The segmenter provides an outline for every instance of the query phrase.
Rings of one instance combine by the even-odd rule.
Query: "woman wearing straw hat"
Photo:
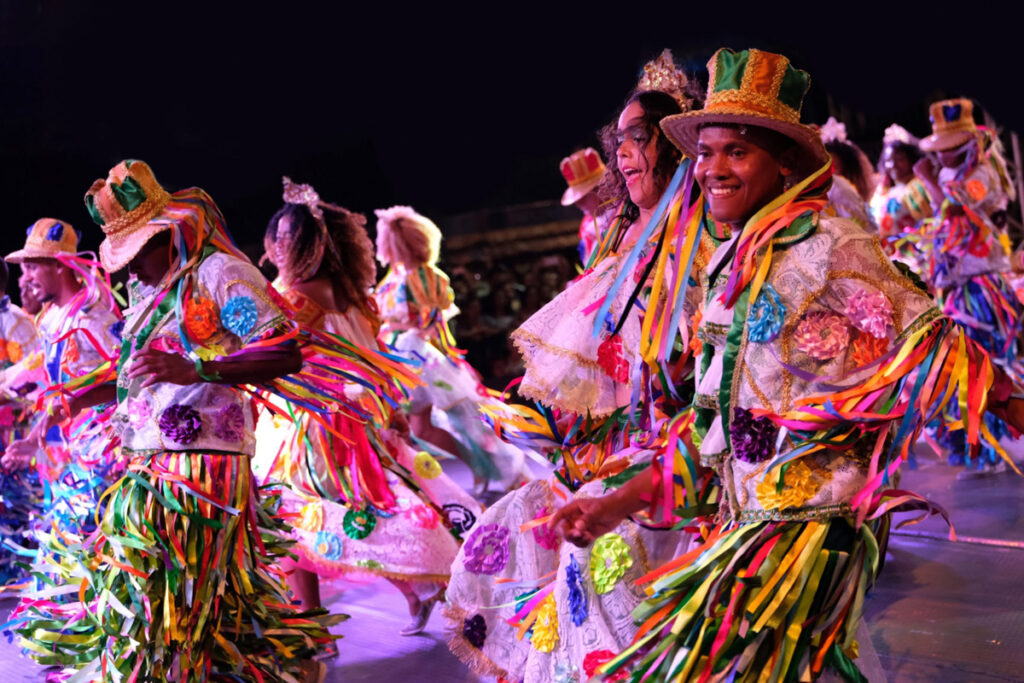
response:
[[[722,48],[709,61],[710,80],[706,108],[663,120],[664,133],[696,162],[696,174],[714,222],[730,225],[732,237],[721,241],[706,270],[705,308],[699,331],[704,344],[696,381],[694,440],[702,466],[714,468],[723,487],[718,522],[700,546],[645,576],[651,596],[633,612],[641,625],[635,641],[601,669],[607,678],[629,670],[633,680],[800,680],[838,674],[847,680],[885,680],[864,657],[871,643],[860,626],[864,594],[876,577],[891,509],[903,503],[925,504],[911,493],[888,491],[892,472],[906,459],[924,420],[957,390],[970,397],[965,415],[975,441],[986,404],[1020,415],[1021,402],[1009,399],[1011,384],[972,341],[887,259],[876,239],[849,221],[823,215],[832,166],[815,130],[798,122],[809,77],[780,55],[754,50],[736,52]],[[586,506],[570,503],[551,522],[572,541],[585,546],[623,514],[645,505],[637,490],[622,489]]]
[[[281,531],[260,502],[248,464],[254,448],[253,411],[246,385],[272,389],[299,404],[312,405],[318,394],[293,387],[312,387],[312,377],[296,377],[294,384],[277,378],[301,370],[303,354],[260,272],[233,246],[214,201],[198,187],[168,194],[144,162],[131,160],[115,165],[107,178],[96,181],[85,196],[87,209],[106,234],[99,253],[108,271],[130,268],[130,304],[117,370],[117,423],[129,469],[112,493],[101,526],[86,544],[65,547],[58,588],[45,591],[22,603],[16,629],[32,656],[44,664],[62,666],[83,678],[203,682],[226,679],[252,681],[313,678],[317,668],[310,658],[332,638],[325,628],[332,622],[322,611],[305,611],[291,604],[287,589],[271,562],[284,553]],[[57,597],[70,593],[83,600],[57,602]]]
[[[929,189],[933,206],[939,207],[934,219],[925,221],[923,229],[931,244],[927,277],[944,312],[963,325],[969,336],[983,346],[996,364],[1017,377],[1024,377],[1024,368],[1019,359],[1024,308],[1009,281],[1012,274],[1010,244],[1005,230],[1007,206],[1014,197],[1014,186],[1002,156],[998,137],[991,131],[979,128],[974,122],[972,101],[961,98],[933,103],[930,108],[933,133],[921,141],[921,148],[937,157],[941,168],[936,168],[931,158],[922,159],[914,169]],[[949,450],[951,464],[970,466],[961,476],[1004,470],[1007,465],[994,448],[985,446],[978,455],[966,450],[963,430],[941,434],[940,443]],[[1008,436],[1008,431],[1003,421],[989,414],[985,424],[996,438]]]
[[[482,511],[478,503],[442,472],[436,460],[426,452],[417,452],[398,430],[407,429],[398,406],[404,386],[415,386],[415,372],[387,353],[377,338],[380,322],[371,294],[376,275],[372,243],[364,230],[365,217],[321,200],[312,187],[284,180],[284,205],[269,221],[264,240],[267,258],[279,269],[275,284],[300,318],[309,325],[346,341],[365,358],[361,364],[350,363],[346,393],[364,414],[358,417],[333,411],[327,424],[300,416],[275,429],[275,421],[261,420],[257,458],[262,457],[266,480],[285,482],[290,488],[282,492],[282,514],[294,517],[297,562],[284,560],[291,587],[306,607],[320,607],[318,581],[349,575],[385,577],[405,595],[413,621],[400,634],[413,635],[422,632],[447,580],[461,535],[469,529]]]
[[[690,167],[657,127],[660,120],[688,108],[688,80],[667,52],[650,64],[615,122],[603,131],[608,166],[606,196],[615,197],[615,221],[598,246],[586,272],[512,334],[527,367],[519,392],[538,402],[536,411],[523,408],[523,420],[495,420],[506,436],[546,450],[558,467],[554,474],[509,494],[488,509],[464,544],[453,567],[445,611],[452,632],[451,651],[480,674],[533,683],[589,679],[597,663],[628,644],[635,630],[630,613],[644,598],[634,581],[651,567],[672,556],[691,539],[689,532],[649,528],[675,522],[656,514],[611,525],[591,550],[583,551],[563,542],[544,526],[549,516],[566,501],[591,498],[626,482],[659,452],[676,444],[682,423],[669,421],[689,400],[675,392],[674,384],[686,371],[691,339],[685,334],[697,302],[674,299],[672,285],[688,275],[687,249],[703,264],[700,245],[678,243],[688,221],[701,211],[686,170]],[[659,333],[664,343],[640,344],[645,328],[653,339]]]

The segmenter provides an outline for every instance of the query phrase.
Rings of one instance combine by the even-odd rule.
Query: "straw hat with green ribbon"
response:
[[[817,167],[823,165],[828,157],[817,129],[799,122],[802,103],[810,84],[810,74],[793,67],[785,56],[753,49],[736,52],[722,47],[708,61],[709,83],[704,108],[667,117],[660,124],[668,138],[688,156],[695,159],[700,126],[714,123],[747,124],[775,130],[795,141],[810,157]]]

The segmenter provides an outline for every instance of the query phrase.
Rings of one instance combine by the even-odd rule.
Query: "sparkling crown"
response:
[[[678,68],[670,50],[666,48],[657,58],[647,63],[643,68],[643,73],[637,85],[637,91],[658,91],[663,92],[673,97],[684,111],[688,111],[692,103],[691,99],[686,96],[685,92],[688,82],[688,78],[684,72]]]

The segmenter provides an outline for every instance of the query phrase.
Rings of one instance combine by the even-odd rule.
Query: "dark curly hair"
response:
[[[370,292],[376,279],[373,245],[365,229],[366,219],[362,214],[351,212],[339,206],[320,202],[326,234],[307,206],[299,204],[287,204],[275,213],[268,224],[264,239],[264,247],[269,258],[281,272],[304,273],[306,281],[317,277],[329,277],[336,293],[341,294],[346,305],[354,305],[367,312],[373,311]],[[278,234],[283,219],[288,219],[289,231],[287,235]]]
[[[683,112],[679,104],[672,96],[659,91],[639,91],[633,93],[625,102],[622,109],[637,101],[643,110],[642,123],[648,134],[655,138],[657,157],[651,165],[656,182],[663,187],[668,183],[683,155],[661,131],[659,124],[662,118]],[[617,121],[613,121],[598,131],[606,160],[607,171],[599,188],[599,194],[603,202],[621,202],[621,215],[632,224],[639,216],[639,208],[630,200],[624,178],[617,165],[617,152],[619,145]]]
[[[886,150],[891,148],[893,153],[902,151],[907,157],[911,166],[925,156],[918,146],[913,144],[902,142],[894,142],[885,146],[878,160],[877,169],[881,176],[881,184],[883,188],[888,189],[893,187],[893,182],[885,168],[885,156]]]
[[[847,141],[833,140],[824,144],[825,148],[832,157],[839,172],[853,184],[861,198],[865,201],[869,201],[874,188],[874,181],[871,176],[872,170],[870,163],[862,151],[855,145]]]

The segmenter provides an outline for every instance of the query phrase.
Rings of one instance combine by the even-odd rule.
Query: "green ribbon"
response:
[[[135,339],[134,349],[133,350],[132,338],[127,334],[122,341],[118,366],[118,371],[123,367],[133,351],[141,350],[155,330],[163,320],[169,314],[174,303],[174,298],[167,293],[164,297],[151,316],[147,324]],[[123,385],[118,381],[117,392],[118,403],[125,401],[128,394],[127,382]]]

